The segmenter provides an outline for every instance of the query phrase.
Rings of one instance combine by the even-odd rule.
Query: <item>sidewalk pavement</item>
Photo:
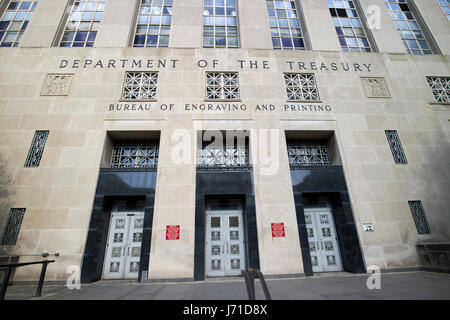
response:
[[[342,273],[321,274],[310,277],[275,279],[266,280],[272,299],[293,300],[311,299],[316,300],[350,299],[387,300],[405,299],[409,300],[422,299],[439,299],[450,300],[450,274],[444,274],[424,272],[386,273],[381,275],[381,289],[369,290],[366,283],[370,274],[353,274],[340,272]],[[248,300],[243,277],[232,279],[214,279],[196,282],[172,283],[139,283],[135,281],[101,281],[90,284],[82,284],[80,289],[69,290],[65,285],[45,284],[41,297],[34,297],[36,285],[15,285],[9,286],[6,295],[6,300],[167,300]],[[255,283],[257,299],[265,299],[258,279]]]

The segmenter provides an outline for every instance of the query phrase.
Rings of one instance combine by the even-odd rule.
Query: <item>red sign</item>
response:
[[[272,237],[285,237],[285,232],[284,223],[272,223],[271,225],[272,233]]]
[[[166,240],[179,240],[180,238],[180,226],[178,225],[167,225],[166,228]]]

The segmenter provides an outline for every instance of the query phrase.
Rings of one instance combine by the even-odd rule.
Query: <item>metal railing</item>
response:
[[[259,270],[255,270],[251,268],[249,268],[247,272],[247,270],[241,270],[241,272],[244,277],[249,300],[256,300],[255,289],[255,280],[257,277],[260,281],[266,300],[272,300],[267,286],[263,275]]]
[[[6,272],[4,276],[0,292],[0,300],[4,300],[5,296],[12,270],[16,268],[25,266],[38,264],[42,264],[42,267],[39,281],[37,290],[35,296],[40,298],[44,282],[46,270],[49,263],[55,262],[55,260],[44,260],[42,261],[32,262],[12,264],[0,265],[0,269],[6,269]]]

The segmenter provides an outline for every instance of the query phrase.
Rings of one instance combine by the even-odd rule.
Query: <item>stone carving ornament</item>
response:
[[[65,96],[69,95],[71,85],[73,77],[73,74],[48,74],[42,91],[41,95],[46,96]]]

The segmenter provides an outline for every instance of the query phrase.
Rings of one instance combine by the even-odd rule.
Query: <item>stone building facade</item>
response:
[[[48,268],[46,280],[65,280],[70,266],[79,267],[82,282],[119,278],[146,280],[202,280],[208,277],[237,275],[246,267],[259,268],[267,276],[309,275],[325,271],[365,272],[373,264],[385,270],[418,268],[420,264],[416,248],[418,242],[449,242],[450,234],[449,100],[450,96],[450,26],[447,7],[437,0],[270,1],[260,0],[194,0],[16,1],[3,0],[0,5],[0,147],[2,188],[7,194],[2,201],[0,255],[4,261],[34,261],[43,253],[59,254]],[[17,269],[14,280],[37,280],[39,266]],[[223,136],[232,138],[213,146]]]

